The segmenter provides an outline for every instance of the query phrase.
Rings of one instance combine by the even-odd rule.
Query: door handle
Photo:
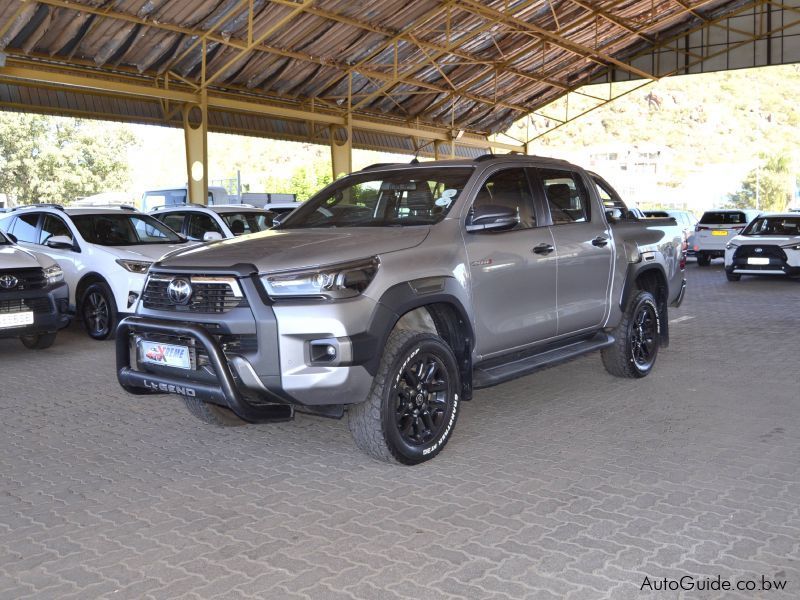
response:
[[[549,254],[555,250],[554,246],[546,243],[541,243],[534,247],[532,250],[533,253],[541,255],[545,255]]]
[[[605,247],[608,243],[608,238],[603,236],[599,236],[595,238],[594,238],[591,243],[595,246],[600,247]]]

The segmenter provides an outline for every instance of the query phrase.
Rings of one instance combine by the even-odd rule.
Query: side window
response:
[[[45,244],[49,238],[57,236],[65,236],[72,240],[73,238],[71,231],[64,221],[56,216],[47,214],[43,218],[42,226],[39,238],[39,244]]]
[[[589,221],[590,217],[589,208],[589,199],[579,175],[568,171],[550,170],[542,170],[540,172],[552,218],[554,225]],[[610,198],[610,194],[601,194],[601,198],[605,195]]]
[[[28,214],[18,216],[13,227],[13,234],[17,237],[18,241],[36,244],[38,243],[37,226],[39,218],[39,214]]]
[[[153,215],[163,223],[175,231],[181,233],[182,228],[185,216],[185,213],[171,213],[161,216]]]
[[[473,210],[483,207],[494,206],[500,206],[515,209],[519,217],[519,223],[513,230],[532,228],[536,226],[536,219],[533,207],[533,198],[530,186],[524,169],[518,168],[516,169],[506,169],[492,174],[482,186],[475,199],[472,206]]]
[[[187,237],[196,241],[202,241],[203,237],[206,232],[216,232],[222,234],[220,227],[217,224],[209,215],[203,214],[191,214],[189,217],[187,229]]]

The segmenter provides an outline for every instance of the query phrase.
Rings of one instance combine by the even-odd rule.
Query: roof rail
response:
[[[484,161],[493,159],[497,157],[497,155],[490,153],[486,153],[488,154],[483,154],[478,156],[473,159],[474,162],[482,162]]]
[[[12,208],[11,211],[21,210],[25,209],[34,208],[52,208],[64,211],[64,207],[62,205],[55,203],[35,203],[33,204],[23,205]]]
[[[401,163],[374,163],[363,168],[362,171],[365,170],[369,170],[379,168],[396,165]]]
[[[119,208],[122,210],[134,211],[138,212],[138,210],[135,206],[124,204],[123,205],[119,205]]]

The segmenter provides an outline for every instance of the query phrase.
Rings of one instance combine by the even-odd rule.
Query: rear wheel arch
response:
[[[669,287],[664,269],[661,265],[655,264],[636,270],[636,265],[632,265],[629,271],[620,307],[625,310],[631,298],[641,291],[647,291],[651,293],[657,304],[660,324],[660,346],[666,348],[669,344],[668,310],[669,298]]]

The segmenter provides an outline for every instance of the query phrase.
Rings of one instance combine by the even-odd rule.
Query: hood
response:
[[[46,268],[56,264],[54,261],[45,255],[29,251],[12,244],[4,244],[0,246],[0,271],[8,269]]]
[[[129,246],[95,246],[111,253],[118,258],[130,260],[138,260],[151,262],[156,261],[166,254],[176,250],[182,249],[192,246],[188,243],[179,243],[177,244],[144,244]]]
[[[157,264],[158,267],[223,269],[239,264],[253,264],[259,272],[311,267],[354,260],[415,247],[426,238],[430,230],[429,226],[414,227],[336,228],[272,230],[197,246],[173,254]]]
[[[734,243],[738,245],[775,245],[783,247],[795,244],[800,244],[800,235],[792,236],[764,235],[761,236],[757,235],[750,235],[746,236],[742,235],[738,235],[730,240],[730,243]]]

